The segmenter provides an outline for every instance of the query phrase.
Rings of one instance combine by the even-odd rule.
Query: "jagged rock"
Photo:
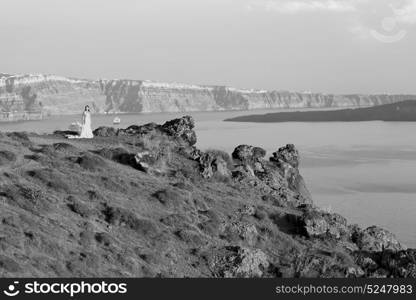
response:
[[[278,169],[273,165],[268,164],[264,164],[264,171],[262,172],[255,172],[253,169],[253,174],[263,182],[272,188],[272,189],[277,190],[281,189],[282,187],[286,187],[288,186],[287,182]]]
[[[212,163],[214,158],[210,155],[206,153],[203,153],[199,158],[198,160],[200,165],[200,170],[202,177],[207,179],[212,177],[214,172],[212,168]]]
[[[162,125],[162,129],[170,135],[176,137],[180,137],[191,146],[196,144],[197,140],[196,134],[193,129],[195,126],[193,118],[190,116],[185,116],[181,118],[168,121]]]
[[[187,158],[191,160],[198,161],[204,153],[204,152],[194,146],[180,146],[177,151],[182,155]]]
[[[194,126],[194,119],[190,116],[185,116],[180,118],[169,121],[162,125],[159,125],[155,123],[150,123],[142,125],[132,125],[124,129],[118,129],[111,127],[100,127],[93,131],[95,136],[109,137],[112,136],[140,136],[147,135],[152,133],[156,133],[165,134],[174,138],[179,138],[186,142],[190,146],[196,144],[197,139],[195,131],[193,130]]]
[[[118,134],[118,129],[117,129],[113,127],[109,127],[103,126],[98,128],[93,131],[94,136],[101,137],[110,137],[117,136]]]
[[[232,158],[246,163],[255,161],[261,159],[266,155],[266,151],[263,149],[259,147],[255,147],[248,145],[238,145],[234,150],[232,154]]]
[[[262,200],[266,202],[270,203],[275,206],[280,207],[287,207],[288,205],[287,196],[284,194],[280,195],[272,194],[267,194],[262,197]]]
[[[134,125],[130,126],[125,129],[120,129],[119,131],[119,135],[130,135],[139,136],[148,134],[155,131],[160,130],[161,126],[155,123],[147,123],[149,124],[139,125]]]
[[[351,278],[355,278],[362,277],[366,274],[365,273],[360,267],[349,267],[346,272],[346,277]]]
[[[286,169],[285,169],[273,162],[269,162],[260,158],[253,163],[248,162],[238,165],[233,169],[232,176],[239,181],[262,189],[265,194],[268,193],[278,194],[286,201],[290,202],[291,206],[295,207],[309,205],[313,203],[309,192],[307,189],[302,177],[299,175],[299,170],[284,162]],[[282,204],[281,206],[287,206],[287,204]],[[243,149],[247,149],[247,147],[243,147]]]
[[[301,206],[302,205],[310,205],[313,203],[311,194],[310,193],[302,176],[298,173],[295,180],[289,183],[289,187],[295,190],[298,194],[298,200]]]
[[[210,266],[213,271],[215,277],[234,278],[245,278],[262,277],[266,275],[269,264],[267,255],[262,251],[258,249],[252,249],[236,246],[227,246],[218,250],[214,254],[210,263]]]
[[[227,163],[223,158],[218,156],[213,160],[212,165],[214,172],[217,172],[219,175],[223,176],[228,177],[231,175],[231,171],[228,168]]]
[[[378,252],[386,250],[392,250],[396,251],[405,250],[406,246],[402,245],[397,239],[395,235],[384,229],[377,226],[372,226],[362,231],[358,230],[353,233],[352,239],[358,246],[362,251],[374,252]]]
[[[299,167],[299,155],[298,151],[293,144],[289,144],[285,146],[278,149],[278,151],[274,152],[270,160],[273,164],[277,166],[286,181],[289,188],[294,191],[298,192],[302,197],[301,202],[308,203],[312,203],[312,198],[308,189],[307,188],[303,178],[300,174],[298,167]]]
[[[241,166],[237,166],[232,172],[232,176],[235,178],[239,179],[247,177],[255,177],[254,171],[251,166],[247,165],[239,165]]]
[[[353,264],[350,260],[346,260],[344,256],[340,255],[335,252],[316,251],[316,249],[306,249],[303,251],[296,254],[296,259],[294,263],[295,271],[294,277],[307,278],[314,278],[318,277],[323,278],[343,278],[352,276],[353,277],[360,276],[361,272],[358,267]]]
[[[312,204],[312,200],[309,193],[306,189],[302,189],[302,185],[293,186],[288,183],[286,178],[282,176],[279,170],[274,165],[270,166],[270,163],[263,163],[264,171],[262,172],[255,171],[256,178],[258,178],[263,184],[267,186],[271,189],[270,193],[274,196],[276,196],[283,201],[280,206],[287,206],[289,203],[292,207],[307,206]],[[303,182],[301,177],[298,177],[300,183]],[[284,201],[287,204],[283,204]]]
[[[355,259],[356,264],[360,266],[366,272],[366,277],[379,278],[393,277],[398,278],[416,278],[416,249],[410,249],[401,251],[387,250],[379,252],[370,252],[360,251],[355,253],[356,258]]]
[[[377,263],[371,258],[367,256],[363,255],[358,255],[358,256],[356,259],[356,263],[368,273],[372,273],[376,271],[379,267]]]
[[[314,210],[308,210],[303,217],[304,228],[306,232],[309,237],[332,237],[336,239],[339,239],[343,237],[347,237],[349,232],[346,219],[338,214],[332,213],[327,213]]]
[[[276,152],[272,153],[273,157],[270,158],[270,160],[279,164],[284,163],[290,164],[293,168],[297,168],[299,165],[299,155],[298,151],[293,144],[287,144],[286,146],[279,148]]]
[[[258,236],[259,235],[255,225],[244,222],[237,221],[226,225],[224,229],[224,235],[227,236],[232,239],[236,237],[246,242],[249,246],[253,246],[256,244]]]
[[[53,132],[53,135],[65,137],[68,136],[75,136],[79,135],[79,132],[71,130],[57,130]]]
[[[342,247],[343,249],[347,250],[348,253],[353,253],[360,250],[359,249],[358,246],[349,239],[348,240],[348,236],[347,235],[346,239],[337,240],[338,245]]]
[[[371,278],[387,278],[389,276],[389,272],[386,270],[382,268],[380,268],[375,271],[376,272],[371,273],[368,277]]]
[[[264,167],[262,163],[258,161],[257,161],[253,163],[253,171],[255,172],[262,173],[260,172],[265,172],[265,171]]]
[[[147,151],[142,151],[144,152],[138,152],[135,156],[135,160],[137,165],[140,170],[147,172],[154,172],[159,173],[162,171],[154,167],[155,163],[156,163],[157,159],[151,152]]]
[[[380,263],[381,267],[385,269],[390,272],[390,276],[396,277],[409,278],[416,278],[416,249],[408,249],[410,250],[396,251],[398,252],[392,251],[383,251],[381,255]]]
[[[215,157],[209,153],[200,153],[197,159],[200,165],[200,171],[202,176],[207,179],[212,177],[215,173],[217,173],[222,176],[228,177],[231,175],[231,171],[228,168],[227,164],[222,157],[218,156]]]

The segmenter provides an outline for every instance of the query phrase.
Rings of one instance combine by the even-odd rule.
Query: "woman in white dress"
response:
[[[80,136],[80,138],[93,138],[93,133],[91,127],[91,115],[89,106],[87,105],[84,110],[82,117],[82,126]]]

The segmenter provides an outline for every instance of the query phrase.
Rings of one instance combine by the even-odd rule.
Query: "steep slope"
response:
[[[52,114],[67,114],[78,113],[84,105],[90,105],[95,112],[141,112],[145,113],[195,111],[242,110],[277,108],[322,108],[360,106],[370,106],[390,103],[412,99],[416,99],[415,95],[336,95],[257,90],[238,89],[220,86],[207,86],[134,80],[89,80],[68,78],[60,76],[48,75],[13,75],[0,73],[0,120],[16,120],[23,119],[24,112],[30,113],[38,118]]]
[[[239,145],[231,155],[218,151],[203,152],[195,148],[196,138],[192,117],[184,117],[159,125],[154,123],[122,129],[104,127],[94,130],[95,138],[90,140],[67,140],[64,131],[46,135],[19,133],[0,134],[0,256],[0,276],[84,277],[88,276],[189,277],[342,277],[416,277],[416,250],[408,250],[390,233],[376,226],[365,229],[349,225],[343,217],[323,211],[314,206],[299,170],[299,154],[292,144],[277,149],[268,160],[264,149],[247,145]]]

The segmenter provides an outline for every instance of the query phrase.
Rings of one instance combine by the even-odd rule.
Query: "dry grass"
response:
[[[232,159],[230,155],[226,152],[222,150],[214,149],[209,149],[205,151],[205,152],[213,156],[214,157],[220,157],[226,162],[229,169],[232,169],[234,164]]]
[[[67,140],[53,136],[27,136],[16,134],[9,137],[0,137],[0,147],[15,154],[12,164],[3,164],[0,173],[0,245],[2,252],[0,259],[0,276],[84,277],[88,276],[135,277],[202,277],[213,276],[207,264],[207,256],[219,245],[233,245],[238,242],[240,246],[252,247],[251,242],[240,238],[236,240],[223,234],[224,226],[236,220],[253,225],[258,233],[256,246],[269,255],[271,264],[286,276],[294,276],[294,270],[286,267],[295,261],[294,253],[306,247],[321,247],[321,241],[305,241],[279,228],[284,223],[275,219],[277,207],[261,199],[262,190],[226,179],[204,180],[200,175],[197,163],[172,150],[174,145],[169,140],[154,136],[136,140],[129,138],[99,138],[91,140]],[[146,150],[158,153],[161,159],[159,167],[169,171],[159,175],[147,174],[113,157],[113,152],[101,149],[123,149],[123,153],[134,154]],[[233,162],[227,153],[217,150],[208,150],[211,154],[222,157],[231,167]],[[258,208],[253,216],[241,215],[242,208],[252,205]]]

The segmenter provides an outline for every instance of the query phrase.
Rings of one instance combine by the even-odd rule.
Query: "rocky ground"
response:
[[[416,277],[416,250],[407,249],[391,233],[376,226],[364,229],[348,224],[346,219],[339,215],[321,210],[315,206],[299,172],[299,154],[293,145],[282,146],[267,159],[265,150],[247,145],[237,146],[232,155],[219,151],[202,152],[195,147],[196,137],[192,118],[184,117],[159,125],[131,126],[125,129],[99,128],[94,131],[95,138],[90,140],[67,140],[63,131],[48,135],[24,133],[0,133],[0,276],[59,277],[119,276],[124,277]]]

